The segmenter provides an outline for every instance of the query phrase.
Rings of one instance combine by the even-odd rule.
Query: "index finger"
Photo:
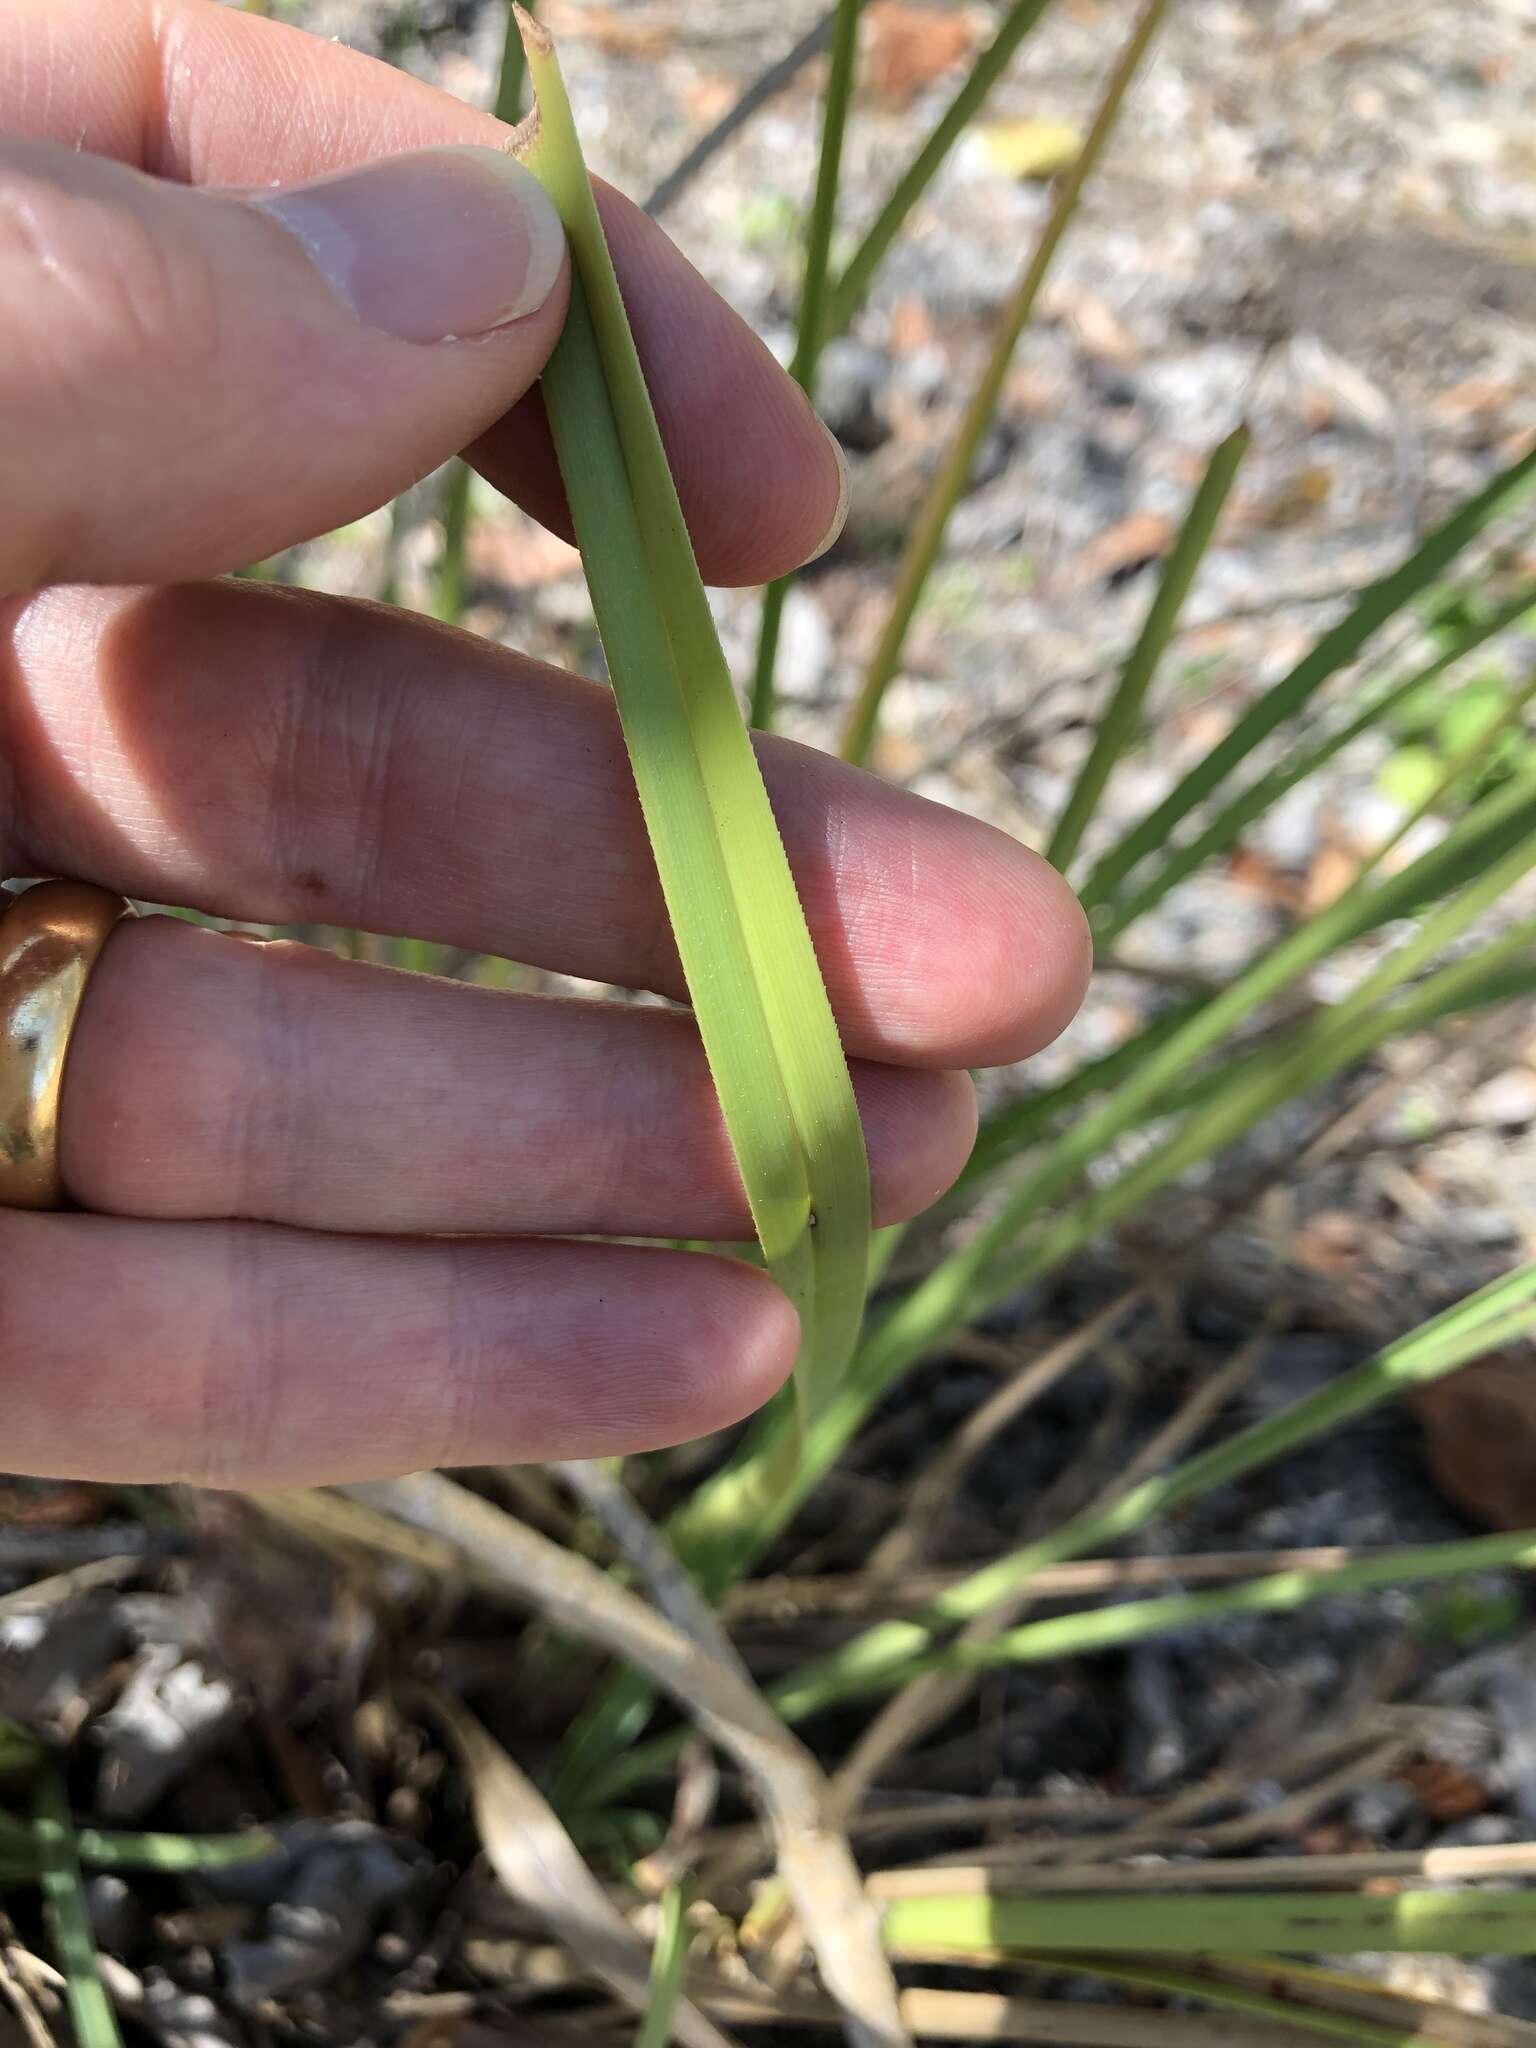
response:
[[[401,71],[303,31],[203,0],[10,0],[1,34],[10,46],[0,72],[0,129],[25,138],[60,142],[183,182],[229,186],[296,182],[393,152],[442,144],[503,145],[508,126]],[[836,446],[801,393],[750,329],[710,288],[657,226],[611,188],[599,187],[599,200],[671,464],[706,581],[745,584],[772,579],[815,554],[836,531],[844,479]],[[492,482],[569,538],[563,493],[537,399],[529,398],[474,447],[474,460]]]

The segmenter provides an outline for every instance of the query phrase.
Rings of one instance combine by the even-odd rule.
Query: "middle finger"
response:
[[[417,618],[355,603],[234,582],[150,592],[58,590],[31,601],[12,626],[12,675],[0,668],[0,720],[18,819],[9,873],[76,873],[135,896],[260,923],[327,923],[428,939],[597,980],[680,995],[684,991],[610,691]],[[1034,1052],[1065,1026],[1082,994],[1090,954],[1085,921],[1066,885],[1045,862],[999,832],[784,740],[759,741],[762,765],[846,1046],[854,1054],[939,1067],[996,1065]]]
[[[252,945],[167,918],[151,918],[119,928],[93,975],[71,1048],[62,1108],[61,1153],[70,1195],[87,1209],[162,1219],[245,1218],[350,1232],[604,1234],[725,1239],[750,1235],[750,1222],[692,1018],[678,1011],[513,995],[349,962],[295,943]],[[877,1221],[896,1221],[924,1209],[960,1171],[975,1132],[975,1094],[967,1075],[855,1064],[855,1082],[870,1149]]]

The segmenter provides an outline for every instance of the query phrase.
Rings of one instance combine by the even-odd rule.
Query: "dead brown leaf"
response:
[[[1333,490],[1333,475],[1325,466],[1314,464],[1303,468],[1287,479],[1261,509],[1259,523],[1273,530],[1284,530],[1303,523],[1327,505]]]
[[[17,1484],[0,1485],[0,1521],[14,1528],[39,1530],[82,1527],[100,1519],[107,1496],[103,1488],[81,1482],[24,1481]]]
[[[539,14],[558,39],[569,41],[584,40],[609,53],[627,57],[655,57],[665,54],[676,45],[678,33],[677,17],[667,10],[587,4],[574,5],[568,0],[546,0]]]
[[[1226,863],[1228,878],[1275,907],[1294,912],[1302,908],[1303,892],[1296,879],[1279,868],[1265,855],[1248,846],[1238,845]]]
[[[940,78],[967,57],[976,41],[977,23],[969,10],[959,12],[909,4],[907,0],[871,0],[863,15],[866,44],[866,75],[875,94],[895,108],[904,107],[921,89]]]
[[[929,308],[922,299],[909,295],[898,300],[892,308],[888,332],[890,348],[897,354],[908,354],[930,345],[936,336]]]
[[[1360,871],[1361,856],[1356,848],[1333,839],[1321,845],[1314,855],[1306,877],[1301,906],[1304,913],[1310,915],[1330,905],[1352,884]]]
[[[1455,1504],[1478,1521],[1496,1528],[1514,1530],[1536,1525],[1536,1347],[1527,1346],[1496,1353],[1416,1392],[1410,1402],[1423,1427],[1426,1462],[1437,1487]]]
[[[1095,358],[1121,366],[1131,365],[1140,359],[1141,349],[1107,301],[1090,292],[1059,287],[1051,296],[1051,310],[1066,319],[1083,348]]]
[[[465,2023],[462,2014],[425,2018],[400,2039],[399,2048],[457,2048],[462,2039]]]
[[[1405,1763],[1396,1775],[1411,1788],[1427,1815],[1438,1823],[1449,1824],[1483,1811],[1489,1805],[1489,1794],[1486,1786],[1468,1771],[1443,1760],[1425,1758]]]
[[[708,74],[683,85],[680,92],[681,101],[692,119],[702,125],[712,126],[724,117],[736,103],[739,96],[738,89],[732,80],[720,74]]]
[[[550,1806],[501,1745],[465,1708],[440,1691],[427,1695],[433,1715],[445,1727],[468,1780],[478,1833],[489,1864],[511,1897],[530,1909],[598,1981],[605,1984],[637,2012],[647,2009],[650,1952],[595,1876]],[[675,2036],[689,2048],[731,2048],[731,2040],[686,1997],[682,1997],[674,2012]]]
[[[1062,381],[1047,371],[1032,365],[1022,365],[1011,370],[1005,384],[1005,405],[1008,413],[1022,418],[1047,419],[1060,416],[1067,394]]]
[[[1070,570],[1073,583],[1079,588],[1110,581],[1166,556],[1176,536],[1176,524],[1167,514],[1141,509],[1096,536],[1078,555]]]
[[[1429,410],[1436,418],[1453,425],[1490,416],[1497,418],[1519,398],[1520,386],[1511,380],[1479,374],[1450,387],[1429,400]]]
[[[1291,1254],[1298,1262],[1320,1273],[1338,1275],[1351,1274],[1357,1270],[1367,1250],[1368,1234],[1361,1219],[1343,1210],[1324,1210],[1314,1215],[1296,1230],[1291,1241]]]

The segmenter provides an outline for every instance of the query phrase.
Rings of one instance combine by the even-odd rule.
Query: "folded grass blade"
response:
[[[570,315],[544,376],[544,394],[641,803],[707,1057],[767,1264],[801,1315],[802,1344],[796,1384],[801,1417],[814,1415],[850,1357],[862,1317],[869,1252],[868,1168],[849,1074],[795,887],[710,614],[594,201],[551,39],[537,23],[519,14],[536,104],[515,145],[552,196],[566,227],[575,270]]]
[[[710,1575],[741,1568],[835,1459],[873,1403],[906,1368],[995,1300],[1038,1277],[1181,1173],[1412,1020],[1414,1003],[1437,1000],[1528,952],[1530,939],[1522,926],[1432,976],[1394,1012],[1378,1008],[1403,982],[1445,951],[1536,863],[1536,836],[1525,833],[1457,894],[1430,915],[1347,998],[1295,1030],[1256,1064],[1241,1053],[1209,1077],[1206,1096],[1174,1134],[1114,1180],[1061,1209],[1053,1206],[1074,1190],[1089,1164],[1168,1099],[1195,1061],[1220,1048],[1243,1021],[1342,944],[1403,915],[1450,880],[1474,842],[1484,845],[1520,818],[1536,792],[1536,769],[1493,791],[1417,862],[1373,887],[1365,874],[1335,903],[1292,934],[1149,1050],[1104,1103],[1063,1131],[1031,1174],[973,1234],[865,1334],[850,1374],[814,1420],[791,1486],[766,1500],[757,1469],[774,1455],[771,1416],[731,1466],[694,1496],[673,1530],[673,1543]]]

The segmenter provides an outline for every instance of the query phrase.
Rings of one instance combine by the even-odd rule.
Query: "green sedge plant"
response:
[[[71,2025],[79,2048],[123,2048],[124,2040],[98,1959],[84,1877],[86,1869],[196,1877],[256,1860],[273,1852],[275,1839],[260,1829],[234,1835],[197,1837],[159,1833],[111,1831],[78,1826],[72,1816],[62,1774],[43,1749],[10,1723],[0,1724],[0,1761],[19,1792],[31,1781],[31,1811],[23,1816],[0,1808],[0,1895],[36,1888],[44,1902],[54,1955],[64,1983]]]
[[[868,1322],[843,1371],[821,1372],[797,1432],[782,1412],[768,1411],[739,1454],[680,1509],[669,1531],[678,1554],[712,1594],[752,1566],[899,1376],[1008,1294],[1040,1277],[1268,1115],[1403,1032],[1535,981],[1536,924],[1529,919],[1474,937],[1536,862],[1536,776],[1514,772],[1464,810],[1441,840],[1401,870],[1369,861],[1341,899],[1261,955],[1232,985],[1192,1004],[1085,1095],[1090,1113],[1064,1125],[1049,1104],[982,1150],[986,1176],[1027,1169],[968,1240]],[[1042,1565],[1112,1542],[1209,1485],[1262,1465],[1348,1413],[1536,1330],[1532,1273],[1524,1271],[1385,1353],[1316,1407],[1245,1435],[1138,1489],[1116,1508],[978,1572],[927,1614],[887,1625],[775,1689],[776,1704],[792,1719],[868,1689],[897,1690],[928,1670],[1062,1656],[1237,1612],[1278,1611],[1328,1594],[1531,1560],[1532,1532],[1362,1562],[1340,1574],[1291,1574],[1239,1588],[1027,1625],[975,1650],[944,1638],[1018,1591]],[[1320,736],[1306,713],[1325,686],[1360,660],[1390,621],[1424,601],[1489,525],[1519,508],[1536,456],[1515,463],[1425,540],[1399,570],[1372,586],[1161,805],[1097,859],[1086,880],[1100,925],[1117,937],[1215,849],[1231,845],[1278,794],[1322,768],[1362,725],[1356,712]],[[1248,437],[1242,429],[1216,451],[1052,844],[1063,866],[1091,843],[1099,799],[1115,767],[1138,744],[1145,698],[1232,483]],[[616,1797],[666,1763],[672,1744],[632,1746],[649,1708],[644,1686],[620,1676],[569,1737],[558,1787],[575,1810]],[[1113,74],[1093,132],[1008,313],[962,434],[976,438],[1081,186],[1158,24],[1158,7],[1145,8]],[[892,622],[855,713],[846,752],[861,755],[970,461],[962,440],[903,573]],[[1313,1008],[1255,1056],[1243,1039],[1270,1006],[1352,945],[1390,930],[1398,940],[1344,1000]],[[1174,1130],[1106,1187],[1089,1187],[1089,1174],[1126,1136],[1166,1112],[1169,1093],[1199,1073]],[[1518,625],[1536,594],[1522,589],[1492,614],[1481,610],[1427,664],[1445,675],[1487,639]],[[1405,1910],[1390,1937],[1407,1946],[1456,1935],[1485,1944],[1492,1920]],[[598,388],[633,376],[618,325],[588,350],[583,408]],[[1248,1948],[1287,1952],[1296,1945],[1280,1915],[1263,1936],[1264,1899],[1233,1903]],[[1196,1948],[1199,1906],[1164,1900],[1155,1947]],[[1467,776],[1500,724],[1486,719],[1456,757],[1455,775]],[[1366,1910],[1340,1912],[1329,1939],[1366,1928],[1388,1937]],[[1036,1947],[1073,1947],[1067,1916],[1040,1929]],[[841,142],[834,108],[824,121],[823,172]],[[819,314],[803,327],[799,368],[814,362]],[[1384,702],[1416,685],[1412,671],[1381,686]],[[601,622],[605,568],[588,557]],[[1179,833],[1205,834],[1192,866]],[[1288,743],[1278,768],[1263,749],[1279,734]]]

